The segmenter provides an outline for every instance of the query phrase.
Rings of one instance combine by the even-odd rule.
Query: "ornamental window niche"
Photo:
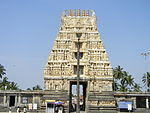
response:
[[[79,58],[82,59],[83,57],[83,52],[80,52],[79,54]],[[75,52],[74,55],[77,60],[77,52]]]
[[[82,74],[83,74],[84,68],[84,66],[79,66],[79,73]],[[74,74],[77,74],[77,65],[75,65],[74,68]]]
[[[79,43],[79,47],[82,48],[82,46],[83,42],[75,42],[75,47],[77,48],[78,47],[78,43]]]

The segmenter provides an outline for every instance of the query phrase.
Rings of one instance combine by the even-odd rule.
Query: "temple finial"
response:
[[[82,10],[82,16],[85,16],[85,10]]]
[[[68,10],[68,14],[69,12],[68,16],[72,16],[71,12],[72,14],[71,10]]]
[[[96,15],[93,9],[92,11],[92,16],[96,16]]]
[[[70,16],[73,16],[73,13],[71,9],[70,12]]]
[[[62,14],[62,16],[66,16],[66,10],[64,10]]]
[[[76,10],[74,10],[73,16],[76,16]]]
[[[76,16],[80,16],[80,9],[78,9],[78,15]]]
[[[86,11],[86,16],[89,16],[89,10]]]

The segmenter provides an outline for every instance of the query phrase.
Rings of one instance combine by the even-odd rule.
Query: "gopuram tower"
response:
[[[85,10],[81,11],[71,10],[65,10],[62,15],[61,19],[61,23],[60,30],[58,33],[52,49],[49,55],[47,63],[44,70],[44,77],[45,91],[50,92],[45,96],[45,100],[56,100],[63,101],[65,108],[65,112],[69,113],[71,111],[72,103],[72,85],[77,85],[77,51],[78,51],[77,47],[79,43],[80,50],[79,55],[80,59],[79,66],[79,72],[80,76],[79,81],[83,88],[83,95],[82,110],[86,113],[93,113],[99,111],[110,111],[109,113],[115,110],[115,100],[113,96],[112,88],[113,78],[112,68],[109,60],[108,55],[105,49],[99,33],[96,21],[96,16],[94,11]]]

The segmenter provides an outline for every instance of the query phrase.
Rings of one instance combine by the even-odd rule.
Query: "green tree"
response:
[[[14,82],[10,82],[9,87],[8,85],[8,89],[14,90],[18,90],[19,88],[17,84],[17,83]]]
[[[34,90],[41,90],[43,89],[39,86],[41,85],[37,85],[32,88]]]
[[[9,78],[2,76],[6,74],[5,70],[6,71],[4,67],[4,65],[3,67],[0,63],[0,79],[1,77],[0,84],[0,89],[3,90],[18,90],[19,89],[17,83],[8,81],[8,79]]]
[[[113,75],[114,79],[117,79],[118,80],[122,78],[123,74],[123,68],[122,68],[119,66],[113,69]]]
[[[120,85],[119,83],[119,90],[118,91],[122,92],[126,92],[130,90],[126,87],[124,86],[126,85]]]
[[[127,82],[129,86],[134,86],[134,77],[133,79],[132,75],[127,75]]]
[[[27,88],[26,90],[31,90],[31,88]]]
[[[150,84],[150,72],[146,72],[142,78],[142,82],[145,84],[143,85],[149,88],[147,89],[149,92]]]
[[[8,81],[8,78],[6,77],[5,76],[0,84],[0,89],[3,90],[18,90],[19,89],[17,83]]]
[[[123,92],[132,91],[140,91],[140,89],[141,87],[137,84],[134,82],[134,77],[133,79],[132,75],[128,74],[128,72],[124,71],[123,68],[122,68],[119,66],[113,69],[114,85],[113,83],[114,87],[114,91],[119,91]]]
[[[139,84],[135,83],[134,82],[134,86],[132,88],[134,92],[141,92],[141,86]]]
[[[116,91],[119,89],[119,85],[117,81],[121,79],[123,75],[123,68],[120,67],[122,66],[119,66],[113,69],[113,76],[114,80],[113,85],[113,90]]]
[[[7,77],[4,77],[0,84],[0,89],[2,90],[6,90],[8,86],[10,83],[11,82],[9,82]]]
[[[2,76],[6,74],[5,71],[6,71],[4,67],[4,65],[3,67],[0,63],[0,78],[4,77]]]
[[[127,81],[129,81],[128,78],[128,73],[125,71],[123,71],[123,74],[121,78],[120,84],[119,87],[120,85],[119,91],[125,92],[129,90],[128,86],[127,88],[129,82]]]
[[[123,71],[123,75],[120,82],[120,91],[124,92],[128,91],[132,91],[131,90],[134,85],[134,79],[131,74],[130,76],[128,73],[129,72]]]

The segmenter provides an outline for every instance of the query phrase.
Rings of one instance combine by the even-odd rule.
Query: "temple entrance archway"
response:
[[[76,110],[77,96],[76,90],[77,84],[77,82],[75,81],[71,81],[70,84],[69,100],[69,111],[71,112],[75,112]],[[86,107],[87,99],[87,82],[80,82],[80,111],[85,111],[87,106]]]

